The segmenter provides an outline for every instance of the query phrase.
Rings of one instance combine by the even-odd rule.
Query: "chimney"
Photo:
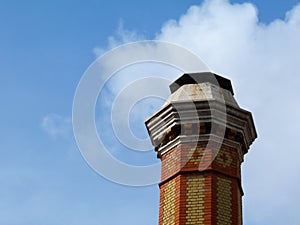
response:
[[[206,72],[204,73],[196,73],[184,74],[170,85],[171,94],[161,109],[149,118],[145,123],[152,142],[162,163],[160,191],[159,225],[198,225],[202,224],[209,225],[242,225],[242,200],[243,192],[241,184],[241,164],[251,144],[257,136],[251,113],[239,107],[233,96],[234,94],[230,80],[212,73]]]

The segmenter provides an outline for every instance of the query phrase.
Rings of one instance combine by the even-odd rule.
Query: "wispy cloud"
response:
[[[135,30],[131,30],[124,28],[124,24],[122,20],[120,20],[118,27],[114,35],[108,37],[108,43],[107,47],[103,48],[104,47],[95,47],[93,51],[96,56],[100,56],[108,50],[112,49],[122,44],[128,43],[130,42],[139,41],[144,39],[144,36],[136,31]]]
[[[43,117],[41,124],[41,126],[45,132],[54,137],[64,137],[64,138],[70,135],[72,131],[71,122],[71,118],[69,117],[64,117],[57,114],[52,113]]]

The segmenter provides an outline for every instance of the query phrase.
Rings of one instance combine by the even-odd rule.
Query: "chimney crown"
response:
[[[176,80],[169,86],[171,91],[171,93],[173,93],[178,90],[181,86],[188,84],[207,83],[205,82],[211,83],[229,91],[234,95],[233,89],[230,80],[213,73],[209,72],[202,72],[200,73],[186,73]]]

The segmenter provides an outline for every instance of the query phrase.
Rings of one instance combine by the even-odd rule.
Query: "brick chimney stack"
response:
[[[230,80],[212,73],[205,73],[197,73],[185,74],[170,85],[171,95],[161,109],[153,115],[145,122],[152,142],[162,163],[162,175],[160,185],[160,200],[159,225],[198,225],[202,224],[209,225],[242,225],[242,200],[243,192],[241,184],[241,164],[251,144],[257,136],[251,113],[239,107],[233,96],[233,91]]]

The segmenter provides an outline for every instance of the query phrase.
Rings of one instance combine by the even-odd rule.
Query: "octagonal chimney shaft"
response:
[[[241,164],[244,160],[244,156],[248,151],[249,147],[257,136],[251,113],[239,107],[233,96],[234,94],[230,80],[215,74],[207,72],[205,73],[189,73],[184,74],[170,85],[171,94],[160,110],[147,119],[145,123],[152,142],[162,163],[160,189],[160,204],[159,225],[180,225],[201,224],[210,225],[214,224],[242,225],[242,200],[243,192],[241,184]]]

